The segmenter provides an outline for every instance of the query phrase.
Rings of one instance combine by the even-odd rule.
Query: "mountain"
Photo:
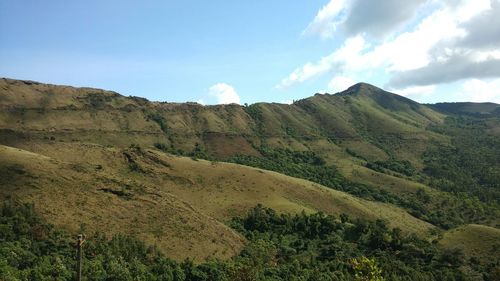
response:
[[[148,148],[158,143],[172,150],[191,152],[198,145],[209,155],[219,159],[228,159],[238,154],[260,156],[256,147],[267,146],[300,150],[328,151],[324,156],[331,162],[352,157],[344,151],[346,147],[364,158],[371,160],[387,159],[396,154],[404,155],[417,166],[422,167],[420,155],[429,141],[446,142],[446,137],[424,129],[429,124],[438,123],[445,119],[443,115],[407,99],[395,95],[381,94],[380,90],[366,84],[357,85],[338,95],[319,95],[299,101],[291,105],[258,103],[247,107],[235,105],[203,106],[196,104],[178,104],[150,102],[140,98],[120,96],[116,93],[94,89],[65,87],[22,81],[3,79],[1,83],[2,95],[0,105],[5,111],[0,121],[2,130],[0,136],[3,144],[21,143],[23,139],[38,140],[54,138],[59,141],[72,141],[89,142],[127,148],[132,142]],[[404,139],[404,143],[397,143],[399,138]],[[368,95],[367,92],[380,93]]]
[[[480,240],[486,234],[493,245],[500,239],[496,231],[500,225],[500,119],[496,113],[500,105],[461,103],[425,105],[361,82],[337,94],[318,94],[291,104],[263,103],[241,106],[236,104],[208,106],[191,103],[152,102],[140,97],[126,97],[114,92],[90,88],[78,88],[2,78],[0,82],[0,197],[35,203],[36,209],[44,219],[71,233],[100,231],[109,236],[118,233],[126,233],[158,247],[170,257],[180,260],[190,257],[199,262],[211,257],[228,258],[238,254],[249,239],[227,225],[234,216],[242,216],[258,203],[282,213],[311,214],[319,211],[331,215],[347,214],[351,219],[386,220],[389,225],[447,248],[461,237],[455,233],[469,233],[463,247],[469,255],[489,255]]]
[[[259,154],[251,147],[262,142],[283,147],[304,149],[303,138],[308,138],[308,142],[331,139],[349,142],[360,142],[367,138],[382,137],[387,133],[394,135],[400,134],[413,139],[438,137],[423,130],[427,124],[441,121],[445,116],[400,96],[384,94],[382,90],[366,84],[359,84],[338,95],[319,95],[299,101],[291,105],[260,103],[245,107],[235,105],[203,106],[196,104],[178,104],[150,102],[140,98],[120,96],[116,93],[94,89],[65,87],[3,79],[1,85],[2,92],[1,107],[10,110],[2,121],[7,122],[2,128],[40,138],[48,136],[47,132],[60,139],[68,140],[81,138],[97,143],[121,146],[126,146],[131,143],[131,139],[145,145],[151,145],[156,142],[162,142],[169,146],[186,151],[192,150],[196,143],[203,144],[209,154],[222,158],[234,155],[243,149],[246,154]],[[229,136],[233,137],[231,143],[220,144]],[[375,148],[382,156],[388,153]]]
[[[455,103],[439,103],[432,105],[428,105],[438,111],[448,114],[456,114],[461,115],[459,114],[478,116],[489,116],[493,115],[496,116],[500,116],[500,105],[493,103],[483,103],[461,102]]]

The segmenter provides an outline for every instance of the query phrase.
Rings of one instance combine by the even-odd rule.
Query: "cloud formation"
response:
[[[377,38],[386,36],[392,32],[396,31],[413,18],[416,12],[416,8],[425,2],[425,0],[407,0],[403,1],[397,0],[332,0],[319,11],[316,16],[303,32],[303,35],[317,35],[324,39],[332,38],[338,31],[342,31],[347,37],[363,34]]]
[[[391,88],[448,83],[466,79],[475,79],[500,77],[500,51],[497,49],[500,43],[500,20],[498,16],[500,12],[500,1],[494,0],[481,3],[468,10],[468,2],[462,1],[463,6],[450,13],[455,29],[462,33],[447,40],[440,39],[431,49],[427,50],[428,62],[425,66],[400,72],[394,72],[387,86]]]
[[[463,82],[460,93],[458,94],[459,98],[463,101],[482,102],[491,102],[500,103],[500,79],[496,79],[489,81],[484,81],[477,79],[473,79]]]
[[[358,55],[366,46],[364,39],[360,36],[350,38],[344,42],[343,46],[331,54],[324,57],[315,63],[308,62],[303,66],[294,70],[294,71],[280,82],[277,86],[277,88],[283,89],[305,81],[322,75],[330,71],[335,68],[340,69],[345,65],[345,61],[348,60],[354,64],[357,59]]]
[[[336,93],[344,90],[356,83],[356,81],[348,77],[342,76],[336,76],[332,78],[328,84],[328,90],[332,93]]]
[[[240,98],[236,91],[232,86],[225,83],[217,83],[209,88],[209,94],[208,92],[209,97],[213,97],[217,100],[217,104],[229,104],[233,103],[240,104]]]
[[[413,86],[402,89],[398,89],[397,91],[394,91],[394,93],[407,97],[414,100],[417,100],[428,97],[434,94],[435,94],[436,86],[432,85],[428,86]]]
[[[498,49],[500,45],[500,1],[496,0],[491,1],[491,9],[485,11],[476,16],[471,20],[460,25],[460,27],[467,31],[467,35],[459,42],[459,46],[472,48],[489,49]]]
[[[489,59],[482,61],[474,61],[471,56],[454,56],[444,61],[435,61],[424,67],[407,71],[395,73],[389,81],[388,86],[392,88],[399,88],[411,86],[420,86],[452,82],[463,79],[470,78],[487,78],[500,77],[500,59]]]
[[[346,34],[351,36],[364,33],[376,37],[382,37],[401,28],[404,24],[412,19],[416,12],[418,6],[419,6],[425,2],[425,0],[384,0],[380,1],[366,0],[358,0],[353,2],[348,14],[343,24],[345,29]]]
[[[322,39],[327,39],[332,37],[341,21],[339,18],[341,13],[348,5],[350,1],[348,0],[332,0],[319,11],[313,20],[302,33],[304,35],[319,35]]]
[[[500,4],[500,0],[411,0],[407,1],[387,0],[382,1],[360,0],[332,0],[320,10],[314,19],[305,30],[303,34],[318,35],[325,40],[334,36],[345,36],[345,42],[331,53],[314,62],[307,62],[304,66],[296,68],[292,73],[282,80],[278,87],[285,88],[324,75],[331,75],[335,77],[329,82],[329,90],[337,89],[345,77],[366,77],[376,73],[382,73],[387,80],[385,87],[396,92],[401,91],[413,96],[418,89],[428,93],[434,92],[435,85],[460,81],[476,81],[500,77]],[[488,90],[499,84],[488,82]],[[384,37],[382,41],[370,40],[374,37]],[[338,30],[344,30],[341,35]]]

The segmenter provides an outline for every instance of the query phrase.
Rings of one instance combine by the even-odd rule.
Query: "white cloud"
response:
[[[423,44],[403,44],[396,49],[410,50],[407,56],[415,58],[415,62],[424,62],[414,64],[412,68],[399,67],[396,63],[389,69],[394,74],[389,83],[394,87],[401,87],[415,85],[426,85],[438,83],[446,83],[468,78],[496,77],[500,76],[500,71],[496,70],[500,62],[498,51],[489,49],[495,40],[499,42],[498,36],[492,36],[492,31],[499,27],[488,27],[487,23],[498,22],[494,9],[500,10],[500,4],[499,0],[492,0],[495,5],[490,5],[490,0],[469,1],[463,0],[457,5],[444,6],[422,21],[418,29],[419,37],[415,31],[413,37]],[[471,38],[474,43],[471,44]]]
[[[473,56],[461,55],[454,55],[442,61],[435,61],[424,67],[408,71],[398,72],[390,79],[389,86],[397,87],[414,86],[421,86],[442,83],[448,83],[469,78],[487,78],[500,77],[500,59],[489,59],[481,61],[476,61]]]
[[[406,96],[423,96],[433,94],[435,91],[436,86],[434,85],[431,85],[427,86],[417,86],[409,87],[402,89],[393,89],[389,91],[391,91],[399,95]]]
[[[300,68],[295,69],[290,75],[282,80],[276,87],[280,89],[287,88],[297,83],[300,83],[310,79],[321,75],[329,71],[332,67],[335,62],[334,59],[334,54],[321,58],[319,62],[315,64],[309,62]]]
[[[389,79],[388,87],[392,89],[403,89],[401,93],[411,96],[424,95],[434,93],[435,84],[449,83],[463,79],[479,78],[486,79],[500,77],[500,52],[497,48],[500,36],[496,36],[499,25],[489,27],[488,23],[499,23],[500,0],[429,0],[422,6],[423,1],[415,0],[413,10],[417,10],[420,6],[424,7],[419,22],[392,37],[387,37],[383,42],[367,41],[369,37],[364,31],[353,37],[348,37],[341,46],[315,63],[309,62],[293,71],[289,76],[282,80],[278,87],[285,88],[333,72],[338,79],[330,81],[329,90],[338,89],[342,77],[366,77],[374,73],[383,74],[381,79]],[[334,34],[329,25],[334,24],[338,29],[340,24],[345,25],[352,9],[365,0],[339,1],[332,0],[329,4],[322,8],[304,32],[308,34],[318,34],[324,38]],[[399,5],[405,1],[384,0],[385,5]],[[414,12],[407,10],[404,13],[407,19],[414,16]],[[399,25],[405,19],[400,19],[399,24],[396,19],[392,24]]]
[[[436,85],[429,85],[427,86],[415,86],[409,87],[402,89],[387,89],[387,90],[402,96],[404,96],[413,100],[420,102],[427,100],[431,95],[435,94],[436,90]]]
[[[319,11],[313,20],[302,33],[304,35],[319,35],[323,39],[332,38],[337,28],[337,26],[342,20],[338,18],[342,10],[346,8],[348,1],[346,0],[332,0]]]
[[[384,37],[396,31],[413,18],[416,13],[418,7],[427,1],[425,0],[379,0],[375,1],[371,0],[330,0],[327,4],[320,9],[312,21],[302,33],[304,35],[317,35],[324,39],[332,38],[338,30],[342,30],[348,37],[364,34],[375,37]]]
[[[440,41],[447,40],[466,35],[458,27],[451,14],[444,10],[438,10],[431,14],[420,22],[414,30],[402,33],[393,40],[379,45],[370,52],[365,54],[364,58],[367,62],[366,66],[375,67],[385,66],[388,71],[404,71],[426,66],[431,60],[430,52]]]
[[[300,68],[295,69],[290,75],[281,81],[279,88],[285,88],[306,81],[310,79],[324,74],[334,69],[340,74],[344,71],[359,72],[371,69],[384,67],[385,71],[400,71],[409,70],[425,66],[430,62],[429,53],[436,44],[440,41],[447,38],[452,38],[463,34],[456,26],[448,15],[441,11],[437,11],[426,18],[416,27],[414,31],[404,33],[391,40],[376,46],[370,50],[370,44],[366,42],[363,36],[359,35],[347,39],[342,46],[329,55],[322,58],[316,63],[309,62]]]
[[[330,92],[335,93],[345,90],[356,83],[355,80],[352,79],[348,77],[342,76],[336,76],[328,83],[328,88]]]
[[[232,86],[225,83],[217,83],[209,88],[209,91],[208,96],[216,98],[218,104],[226,104],[235,103],[240,104],[240,97]],[[203,103],[203,100],[199,100],[202,101]]]
[[[465,22],[469,20],[480,13],[487,10],[491,9],[491,5],[492,1],[498,1],[496,0],[460,0],[459,3],[449,3],[449,8],[453,10],[454,14],[456,14],[456,17],[459,22]]]
[[[370,37],[379,38],[383,38],[397,31],[407,23],[413,19],[419,8],[426,0],[376,0],[354,0],[345,19],[343,26],[347,35],[351,36],[359,34],[365,34]]]
[[[460,45],[467,47],[489,49],[497,49],[500,44],[500,19],[499,15],[500,11],[500,1],[496,0],[492,0],[492,2],[485,0],[480,1],[478,0],[470,10],[477,11],[473,14],[469,12],[466,16],[467,21],[462,22],[460,26],[467,31],[467,35],[461,43]]]
[[[457,96],[461,101],[482,102],[491,102],[500,103],[500,79],[496,79],[489,81],[484,81],[476,79],[470,79],[465,81],[462,85],[461,90]]]
[[[359,59],[359,53],[368,47],[365,42],[362,36],[357,36],[348,39],[345,41],[343,46],[331,54],[322,58],[316,63],[308,62],[303,66],[294,70],[290,75],[282,80],[279,85],[275,86],[278,88],[286,88],[298,83],[317,77],[326,73],[337,67],[339,72],[347,60],[353,65],[357,65],[362,63]]]

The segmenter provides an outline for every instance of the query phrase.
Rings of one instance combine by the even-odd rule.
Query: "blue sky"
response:
[[[102,88],[155,100],[176,102],[195,101],[208,104],[223,103],[285,102],[310,96],[317,92],[337,92],[356,82],[364,81],[422,102],[453,101],[500,101],[500,23],[494,15],[500,11],[499,0],[380,0],[376,2],[371,0],[271,1],[70,1],[57,0],[48,1],[0,0],[0,77],[34,80],[49,83]]]

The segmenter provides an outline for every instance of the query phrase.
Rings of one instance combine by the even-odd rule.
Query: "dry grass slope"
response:
[[[201,260],[211,257],[227,258],[237,253],[244,243],[243,239],[223,223],[235,215],[242,214],[259,202],[281,212],[313,212],[320,211],[331,214],[347,213],[352,217],[371,219],[384,218],[394,227],[425,235],[432,226],[411,216],[402,209],[386,204],[368,201],[306,181],[271,172],[233,164],[212,162],[168,155],[158,151],[145,149],[115,149],[93,144],[38,142],[24,148],[35,152],[0,145],[0,171],[2,175],[0,196],[5,197],[13,196],[27,202],[33,202],[42,215],[51,222],[75,234],[83,223],[88,232],[101,231],[109,234],[122,232],[137,236],[151,244],[156,244],[170,256],[177,259],[192,257]]]
[[[454,229],[448,231],[444,233],[443,238],[439,241],[439,245],[445,248],[452,249],[457,248],[463,250],[464,254],[469,257],[475,257],[485,262],[493,260],[500,260],[500,229],[482,225],[470,224]]]

